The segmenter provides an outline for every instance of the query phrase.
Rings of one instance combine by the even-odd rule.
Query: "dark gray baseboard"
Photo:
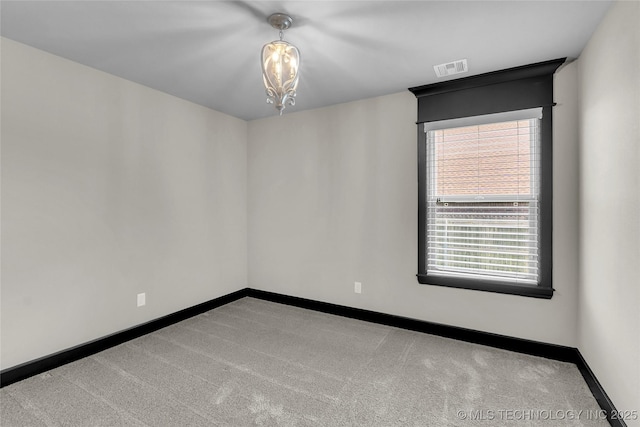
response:
[[[248,295],[248,288],[240,290],[176,312],[148,322],[77,346],[31,361],[0,371],[0,388],[69,363],[92,355],[115,346],[155,331],[244,297]]]
[[[99,352],[242,298],[250,297],[336,315],[464,341],[575,364],[578,368],[598,404],[606,414],[610,424],[615,427],[626,427],[625,421],[611,417],[618,413],[614,405],[577,348],[539,342],[425,321],[291,296],[248,288],[193,306],[129,329],[1,371],[0,376],[0,388]]]
[[[612,427],[626,427],[626,423],[622,420],[615,418],[618,412],[612,402],[577,348],[534,341],[430,322],[377,312],[269,292],[252,289],[248,289],[248,296],[269,301],[356,319],[449,338],[555,360],[572,363],[576,365],[601,409],[606,413],[607,419]]]

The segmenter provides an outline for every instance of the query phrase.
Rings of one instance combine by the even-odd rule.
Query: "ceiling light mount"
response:
[[[272,27],[281,31],[289,29],[293,23],[293,19],[289,15],[282,13],[274,13],[267,18],[267,20]]]
[[[293,20],[289,15],[281,13],[275,13],[269,16],[267,20],[273,28],[279,30],[280,39],[266,44],[262,48],[261,58],[262,74],[267,96],[267,103],[273,103],[281,116],[286,105],[295,105],[295,99],[298,82],[298,73],[300,62],[300,54],[297,48],[291,44],[283,40],[283,31],[291,27]]]

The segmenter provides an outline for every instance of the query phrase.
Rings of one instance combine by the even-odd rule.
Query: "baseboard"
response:
[[[626,427],[624,420],[612,419],[612,414],[618,414],[614,405],[577,348],[545,343],[430,322],[308,299],[248,288],[240,290],[176,312],[126,330],[41,358],[4,370],[0,372],[0,388],[91,355],[163,328],[247,296],[269,301],[336,315],[439,336],[565,362],[575,363],[598,404],[605,413],[611,425],[615,427]]]
[[[575,363],[575,348],[511,337],[437,323],[418,320],[404,317],[317,301],[253,289],[248,289],[248,296],[270,301],[299,307],[366,321],[430,334],[493,347],[531,355],[544,357],[550,359]]]
[[[579,370],[598,404],[605,413],[610,424],[615,427],[626,427],[626,423],[611,416],[618,413],[614,405],[589,367],[577,348],[552,344],[495,334],[409,318],[323,302],[254,289],[248,289],[247,296],[274,302],[341,316],[444,337],[516,352],[575,364]]]
[[[131,328],[65,350],[0,371],[0,388],[80,359],[86,357],[163,328],[247,296],[248,288],[240,290],[179,311]]]
[[[575,363],[594,397],[602,410],[606,411],[607,419],[612,427],[627,427],[627,424],[623,420],[613,416],[619,414],[615,407],[602,386],[588,365],[586,361],[578,349],[575,349],[576,353],[576,361]]]

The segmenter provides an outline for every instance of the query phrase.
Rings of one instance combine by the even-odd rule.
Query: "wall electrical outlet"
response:
[[[354,282],[354,292],[358,294],[360,294],[362,291],[362,286],[361,282]]]
[[[137,294],[137,305],[138,307],[145,306],[146,302],[146,293],[139,293],[141,294]]]

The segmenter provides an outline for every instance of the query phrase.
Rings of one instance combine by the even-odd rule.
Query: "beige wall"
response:
[[[2,180],[2,275],[1,328],[3,369],[77,345],[246,287],[247,283],[246,188],[246,122],[2,38],[1,98]],[[147,292],[147,306],[136,308],[136,293]]]
[[[581,252],[579,324],[579,349],[614,403],[619,410],[640,410],[640,24],[640,2],[618,2],[610,10],[579,58],[580,82],[581,186]],[[628,426],[640,426],[640,420],[627,420]]]
[[[577,199],[578,172],[577,149],[577,67],[572,63],[557,73],[555,95],[558,105],[554,110],[554,222],[554,287],[558,290],[550,301],[540,299],[418,284],[415,275],[417,271],[417,156],[416,99],[408,92],[250,122],[248,155],[249,231],[249,282],[252,287],[291,295],[506,335],[572,346],[576,346],[578,248]],[[354,281],[362,282],[362,294],[354,294]]]

